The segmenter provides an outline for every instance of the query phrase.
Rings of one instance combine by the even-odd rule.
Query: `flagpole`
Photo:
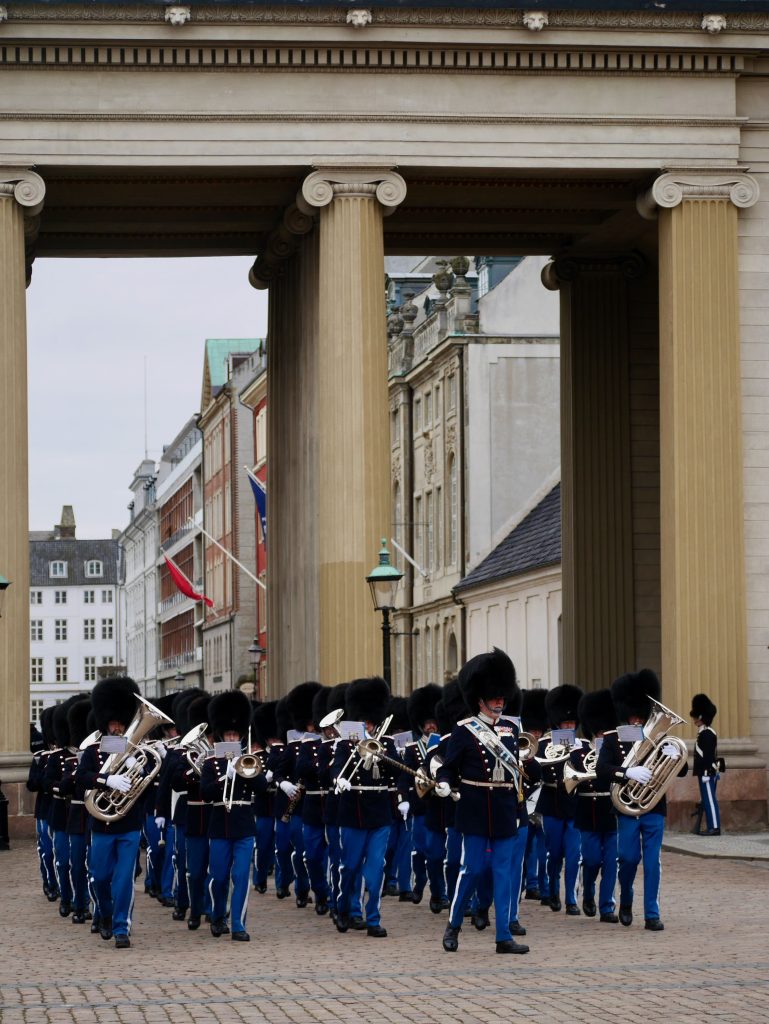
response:
[[[196,523],[192,517],[189,517],[187,522],[193,526],[195,526],[217,547],[235,564],[260,587],[266,591],[266,584],[256,576],[248,569],[229,551],[224,547],[209,533],[201,525]]]

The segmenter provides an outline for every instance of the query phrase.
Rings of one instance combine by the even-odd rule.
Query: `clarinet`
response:
[[[281,817],[281,821],[287,824],[295,811],[304,794],[305,787],[301,782],[297,786],[297,793],[288,802],[285,812]]]

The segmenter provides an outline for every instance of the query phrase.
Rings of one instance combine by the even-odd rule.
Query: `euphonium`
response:
[[[126,793],[116,790],[89,790],[85,796],[85,807],[95,818],[107,822],[117,821],[124,817],[160,771],[162,757],[153,747],[141,742],[143,738],[159,725],[172,724],[172,720],[148,701],[137,694],[138,708],[124,735],[128,746],[123,753],[109,754],[101,771],[105,776],[119,774],[129,779],[131,787]],[[129,768],[128,762],[132,757],[133,761]]]
[[[650,781],[644,784],[629,779],[622,783],[612,783],[611,788],[611,800],[617,810],[628,816],[637,817],[653,809],[670,786],[687,754],[686,744],[679,738],[666,736],[669,730],[683,723],[683,719],[660,703],[651,698],[652,711],[643,728],[644,738],[633,745],[623,763],[623,769],[634,766],[644,766],[653,773]],[[677,756],[672,758],[663,754],[663,749],[669,743],[677,749]]]
[[[581,771],[569,763],[565,763],[563,777],[564,787],[567,794],[574,792],[580,783],[594,780],[596,777],[596,769],[598,756],[594,747],[591,747],[585,756],[583,762],[583,770]]]

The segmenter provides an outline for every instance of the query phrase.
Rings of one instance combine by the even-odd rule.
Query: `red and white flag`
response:
[[[177,587],[184,595],[196,601],[202,601],[209,607],[213,608],[214,602],[203,594],[197,592],[190,581],[173,560],[164,554],[164,558],[169,572]]]

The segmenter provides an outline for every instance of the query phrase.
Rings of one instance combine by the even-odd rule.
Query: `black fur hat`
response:
[[[521,713],[523,698],[523,692],[518,688],[517,694],[511,699],[506,702],[504,710],[505,715],[518,717]]]
[[[340,683],[329,688],[326,701],[326,714],[336,711],[340,709],[345,710],[345,696],[349,683]]]
[[[97,726],[96,717],[93,708],[92,703],[87,718],[87,731],[86,735],[89,735],[97,730]]]
[[[69,712],[73,705],[82,699],[80,695],[74,695],[55,707],[53,717],[53,725],[54,739],[55,743],[58,748],[65,748],[71,745],[70,730],[68,718]]]
[[[447,683],[443,688],[442,694],[435,706],[435,715],[438,725],[439,732],[443,735],[450,733],[459,720],[467,717],[467,707],[456,679]]]
[[[348,719],[354,721],[369,721],[380,725],[387,715],[390,696],[390,691],[386,682],[382,677],[373,677],[356,679],[351,682],[345,695],[345,712]]]
[[[269,740],[279,737],[275,714],[278,701],[269,701],[261,704],[254,712],[252,716],[252,725],[254,733],[254,737],[262,747],[266,747]]]
[[[435,706],[442,696],[443,692],[442,688],[436,684],[430,683],[414,690],[408,698],[408,717],[411,730],[418,734],[423,732],[424,723],[428,720],[435,720]]]
[[[69,709],[67,715],[70,745],[78,748],[80,744],[93,730],[88,728],[89,716],[91,712],[91,702],[89,697],[85,696],[75,701]]]
[[[481,699],[502,698],[507,702],[516,698],[518,689],[514,665],[506,653],[495,647],[491,652],[477,655],[469,660],[461,669],[458,676],[459,685],[466,704],[472,714],[477,714]]]
[[[236,731],[241,738],[246,738],[250,722],[251,715],[249,698],[240,690],[230,690],[216,695],[211,699],[208,709],[209,719],[214,735],[221,737],[225,731]]]
[[[550,727],[559,728],[562,722],[573,720],[579,722],[578,705],[583,692],[580,687],[569,684],[563,684],[548,691],[545,698],[545,709]]]
[[[53,727],[53,717],[56,706],[48,706],[42,712],[40,718],[40,729],[43,735],[45,750],[54,745],[55,741]]]
[[[211,698],[207,693],[194,698],[183,705],[185,730],[182,735],[199,725],[209,722],[208,715]]]
[[[285,742],[287,738],[287,731],[292,728],[291,717],[288,708],[286,695],[278,700],[275,708],[276,730],[276,736]]]
[[[172,723],[181,735],[181,730],[176,720],[177,716],[174,712],[175,711],[177,694],[168,694],[153,700],[152,702],[156,708],[173,721],[170,723],[164,723],[158,726],[157,731],[158,738],[161,738],[164,730],[171,728]]]
[[[191,704],[194,700],[205,695],[205,691],[196,687],[172,695],[171,712],[168,712],[173,719],[177,727],[177,731],[182,735],[189,731],[190,726],[188,722],[188,711]]]
[[[317,693],[323,689],[320,683],[311,681],[296,685],[285,697],[287,710],[291,720],[291,727],[295,730],[305,732],[308,722],[315,721],[313,714],[313,700]]]
[[[96,720],[96,726],[102,734],[107,734],[109,722],[113,720],[120,722],[126,729],[133,718],[137,707],[136,697],[139,693],[139,687],[133,680],[127,677],[115,677],[102,680],[94,686],[91,697],[93,709]]]
[[[717,712],[717,708],[706,694],[700,693],[693,696],[690,717],[695,718],[701,718],[706,725],[710,726]]]
[[[545,707],[545,701],[548,691],[543,688],[534,688],[522,691],[521,723],[524,731],[544,733],[549,729],[547,715]]]
[[[578,717],[583,733],[589,740],[599,733],[604,733],[617,728],[617,717],[610,689],[606,688],[598,691],[586,693],[580,699],[578,705]]]
[[[646,722],[651,712],[651,705],[650,698],[659,700],[661,695],[661,684],[656,674],[651,669],[643,669],[634,673],[626,673],[615,680],[610,687],[619,723],[627,723],[631,717],[636,717]]]
[[[312,702],[312,720],[315,724],[316,728],[319,728],[319,723],[327,715],[327,704],[330,688],[326,686],[321,686],[314,696]]]
[[[406,698],[401,696],[392,696],[388,703],[386,716],[392,715],[392,720],[388,729],[388,733],[393,734],[399,732],[411,731],[412,729],[408,713],[408,703]]]

